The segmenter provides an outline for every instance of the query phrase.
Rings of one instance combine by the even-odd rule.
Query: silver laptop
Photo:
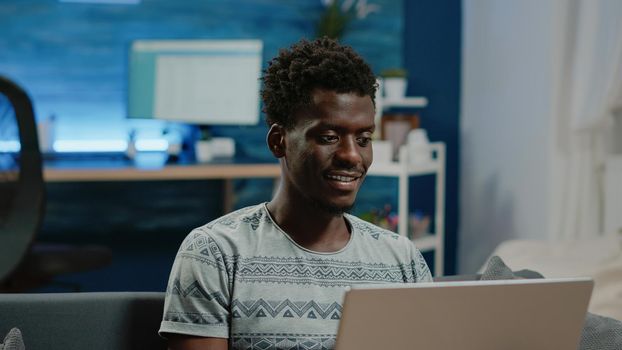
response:
[[[336,350],[388,350],[401,349],[449,350],[526,349],[532,350],[547,349],[577,349],[594,282],[588,278],[567,279],[541,279],[493,281],[448,282],[354,287],[346,292],[343,310],[336,341]]]

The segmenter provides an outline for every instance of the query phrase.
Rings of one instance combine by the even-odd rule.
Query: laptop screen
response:
[[[339,326],[336,344],[336,350],[406,349],[465,350],[496,349],[577,349],[594,281],[588,278],[571,279],[540,279],[493,281],[449,282],[355,288],[346,292],[342,317]]]

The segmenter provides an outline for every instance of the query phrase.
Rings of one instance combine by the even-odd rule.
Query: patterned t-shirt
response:
[[[229,346],[234,349],[333,349],[339,320],[341,316],[343,295],[347,286],[358,284],[408,283],[432,281],[432,277],[425,261],[412,242],[405,237],[380,228],[351,215],[344,215],[351,227],[351,237],[346,246],[337,252],[325,253],[311,251],[297,244],[272,220],[265,203],[233,212],[192,231],[183,242],[177,254],[169,279],[160,333],[173,333],[209,337],[229,338]]]

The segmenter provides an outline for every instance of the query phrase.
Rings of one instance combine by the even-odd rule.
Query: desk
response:
[[[224,189],[223,208],[228,214],[233,208],[233,199],[234,195],[232,179],[241,178],[273,178],[277,181],[280,176],[280,168],[278,164],[272,163],[253,164],[241,163],[170,165],[153,168],[139,168],[126,164],[116,164],[106,165],[105,163],[92,165],[88,163],[81,163],[56,165],[52,162],[45,164],[43,174],[45,182],[87,182],[120,181],[189,180],[200,180],[219,179],[224,180]]]

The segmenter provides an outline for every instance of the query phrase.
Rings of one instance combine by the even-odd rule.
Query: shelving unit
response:
[[[373,176],[398,177],[398,234],[408,237],[409,224],[408,224],[410,212],[409,207],[409,179],[414,176],[431,175],[436,175],[435,188],[435,207],[433,232],[424,235],[413,240],[418,249],[423,252],[434,251],[434,276],[442,276],[444,272],[444,251],[445,229],[444,225],[445,199],[445,173],[446,155],[445,144],[441,142],[430,143],[432,159],[426,163],[409,164],[408,149],[406,145],[400,148],[398,162],[382,163],[372,163],[367,175]],[[392,108],[425,108],[428,104],[428,99],[424,97],[405,97],[398,100],[386,99],[383,95],[383,80],[378,80],[379,87],[375,96],[376,106],[375,122],[376,126],[376,135],[381,135],[381,119],[386,110]]]
[[[411,176],[436,175],[435,192],[434,232],[412,240],[421,252],[434,251],[434,274],[442,277],[444,269],[444,218],[445,196],[445,143],[438,142],[430,144],[432,155],[432,160],[426,163],[416,164],[409,164],[408,150],[406,146],[401,146],[399,154],[399,161],[388,163],[372,163],[367,175],[374,176],[398,177],[398,234],[408,237],[409,222],[409,180]]]
[[[383,83],[379,82],[380,88],[379,88],[375,98],[376,106],[375,122],[378,136],[380,133],[379,126],[380,128],[382,115],[387,109],[392,108],[425,108],[428,104],[428,99],[425,97],[407,97],[397,100],[388,100],[382,96],[382,84]]]
[[[427,106],[428,102],[427,98],[423,97],[407,97],[397,100],[391,100],[383,99],[383,108],[385,109],[393,107],[409,107],[422,108]]]

